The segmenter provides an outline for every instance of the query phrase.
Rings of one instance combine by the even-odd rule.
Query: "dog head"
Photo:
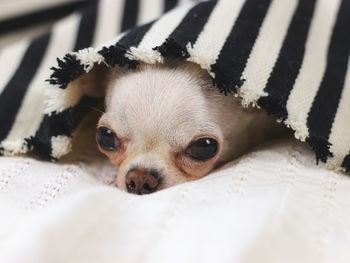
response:
[[[97,129],[97,141],[100,151],[106,155],[118,168],[115,184],[121,189],[131,193],[142,194],[149,193],[181,183],[201,178],[230,155],[230,137],[234,128],[242,117],[241,107],[233,95],[225,96],[219,93],[212,83],[210,76],[198,66],[191,63],[173,64],[167,65],[140,65],[136,71],[126,71],[116,70],[110,74],[105,103],[106,112],[100,118]],[[245,121],[240,120],[243,129]]]

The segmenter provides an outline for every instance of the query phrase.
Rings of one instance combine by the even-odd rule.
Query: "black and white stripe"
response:
[[[268,108],[270,114],[272,114],[282,119],[286,119],[288,115],[286,107],[286,103],[291,90],[292,90],[295,80],[300,70],[305,51],[305,43],[309,30],[316,2],[316,0],[311,0],[307,1],[299,1],[289,26],[277,59],[264,90],[269,95],[260,98],[258,103],[261,107]]]
[[[185,1],[164,0],[152,0],[154,5],[147,0],[137,0],[119,1],[106,0],[98,2],[90,1],[90,10],[81,14],[74,44],[71,50],[75,50],[59,60],[59,65],[55,68],[50,80],[51,87],[48,87],[44,110],[39,113],[41,123],[34,136],[23,138],[28,142],[27,147],[32,148],[40,155],[58,158],[69,150],[69,138],[75,130],[80,120],[86,113],[86,109],[82,110],[81,105],[92,104],[97,101],[87,97],[77,88],[73,88],[69,83],[83,74],[89,72],[94,65],[103,63],[109,66],[124,65],[135,68],[139,62],[150,63],[163,63],[164,57],[173,56],[197,63],[213,77],[214,84],[224,93],[233,91],[240,95],[244,106],[251,104],[259,106],[283,121],[294,130],[297,138],[310,144],[316,152],[317,158],[324,162],[332,169],[350,169],[350,112],[350,78],[349,59],[350,35],[348,31],[350,24],[350,0],[235,0],[206,1],[197,3],[192,2],[173,9],[178,4]],[[5,138],[16,124],[15,117],[6,116],[8,120],[7,129],[0,129],[5,143]],[[4,87],[0,99],[6,94],[6,86],[14,83],[1,81]],[[22,91],[26,94],[26,89],[34,77],[26,76],[28,84]],[[125,30],[130,30],[109,41],[113,35]],[[47,50],[39,61],[42,65],[48,55]],[[51,31],[47,48],[54,44]],[[16,79],[16,72],[12,77],[6,72],[7,79]],[[25,54],[23,46],[17,48],[20,54]],[[5,154],[10,148],[2,142]],[[22,69],[12,65],[10,71]],[[98,48],[80,49],[92,45]],[[22,103],[23,96],[15,99]],[[170,11],[157,19],[164,11]],[[14,106],[14,115],[19,110]],[[36,76],[38,69],[32,70]],[[141,26],[133,28],[139,22]],[[108,12],[112,16],[104,16]]]
[[[1,113],[2,117],[1,119],[2,127],[0,131],[0,140],[2,141],[6,139],[11,130],[12,126],[20,108],[27,91],[27,87],[29,86],[37,71],[43,58],[51,37],[51,33],[48,33],[36,39],[29,45],[17,69],[12,76],[9,81],[3,89],[0,98],[0,105],[2,105]],[[14,86],[18,87],[15,94],[13,91]]]
[[[271,73],[278,58],[284,41],[287,35],[288,29],[291,22],[296,11],[298,0],[292,0],[287,2],[277,1],[271,1],[270,6],[265,16],[258,33],[259,33],[253,46],[252,51],[248,54],[249,58],[248,59],[244,58],[240,64],[245,63],[244,65],[243,74],[241,68],[235,78],[239,78],[243,83],[236,83],[242,85],[239,91],[243,99],[243,105],[256,104],[260,97],[264,97],[268,95],[264,89],[266,86]]]
[[[350,7],[350,1],[343,0],[339,8],[337,19],[333,28],[327,55],[327,65],[320,85],[308,115],[307,124],[309,128],[310,138],[311,145],[319,150],[317,154],[318,158],[325,162],[327,158],[334,155],[329,150],[330,143],[328,141],[332,128],[335,116],[337,112],[339,103],[344,86],[345,80],[345,75],[348,67],[350,44],[350,35],[349,31],[350,19],[349,13]],[[313,137],[315,137],[317,141],[313,143]],[[327,111],[323,110],[326,105]]]
[[[42,0],[38,3],[33,5],[33,1],[27,0],[23,0],[21,1],[16,1],[18,3],[13,3],[14,1],[4,1],[0,3],[0,39],[4,35],[8,33],[12,33],[16,30],[20,30],[25,28],[57,19],[66,16],[79,8],[83,7],[87,2],[86,0],[63,0],[44,1]]]
[[[253,0],[247,0],[242,7],[229,35],[228,35],[224,45],[221,50],[218,58],[215,63],[211,67],[216,77],[216,83],[222,90],[227,91],[232,90],[234,91],[243,84],[242,74],[255,43],[265,17],[267,17],[265,21],[269,21],[269,15],[268,11],[272,0],[261,0],[258,5],[257,2]],[[228,78],[224,76],[231,76]],[[233,54],[228,56],[227,54]]]

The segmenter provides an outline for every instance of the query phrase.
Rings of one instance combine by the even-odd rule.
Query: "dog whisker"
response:
[[[97,108],[91,106],[85,105],[81,105],[81,107],[89,108],[90,109],[98,112],[102,114],[106,113],[105,112]]]

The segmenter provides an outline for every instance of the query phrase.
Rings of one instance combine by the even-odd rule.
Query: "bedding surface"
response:
[[[261,148],[228,165],[201,180],[177,186],[146,196],[135,196],[105,185],[112,182],[115,168],[108,166],[104,157],[91,155],[91,149],[64,163],[49,163],[26,158],[0,157],[0,201],[1,213],[0,248],[0,262],[19,263],[44,263],[147,262],[247,262],[251,263],[294,262],[317,263],[321,262],[338,263],[350,261],[349,247],[350,241],[350,178],[321,168],[315,165],[312,152],[294,141],[281,141]]]

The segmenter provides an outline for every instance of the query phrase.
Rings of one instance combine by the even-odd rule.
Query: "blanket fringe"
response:
[[[53,72],[50,77],[47,81],[52,85],[59,85],[60,88],[64,89],[67,87],[68,83],[72,81],[78,77],[85,72],[84,67],[84,66],[74,53],[70,53],[65,55],[63,59],[61,59],[57,58],[58,67],[52,67],[51,69]]]
[[[329,149],[331,145],[326,138],[323,138],[319,136],[316,136],[312,134],[311,133],[307,139],[306,137],[306,140],[316,154],[316,159],[318,164],[319,160],[323,161],[322,162],[326,163],[328,158],[333,156]]]

